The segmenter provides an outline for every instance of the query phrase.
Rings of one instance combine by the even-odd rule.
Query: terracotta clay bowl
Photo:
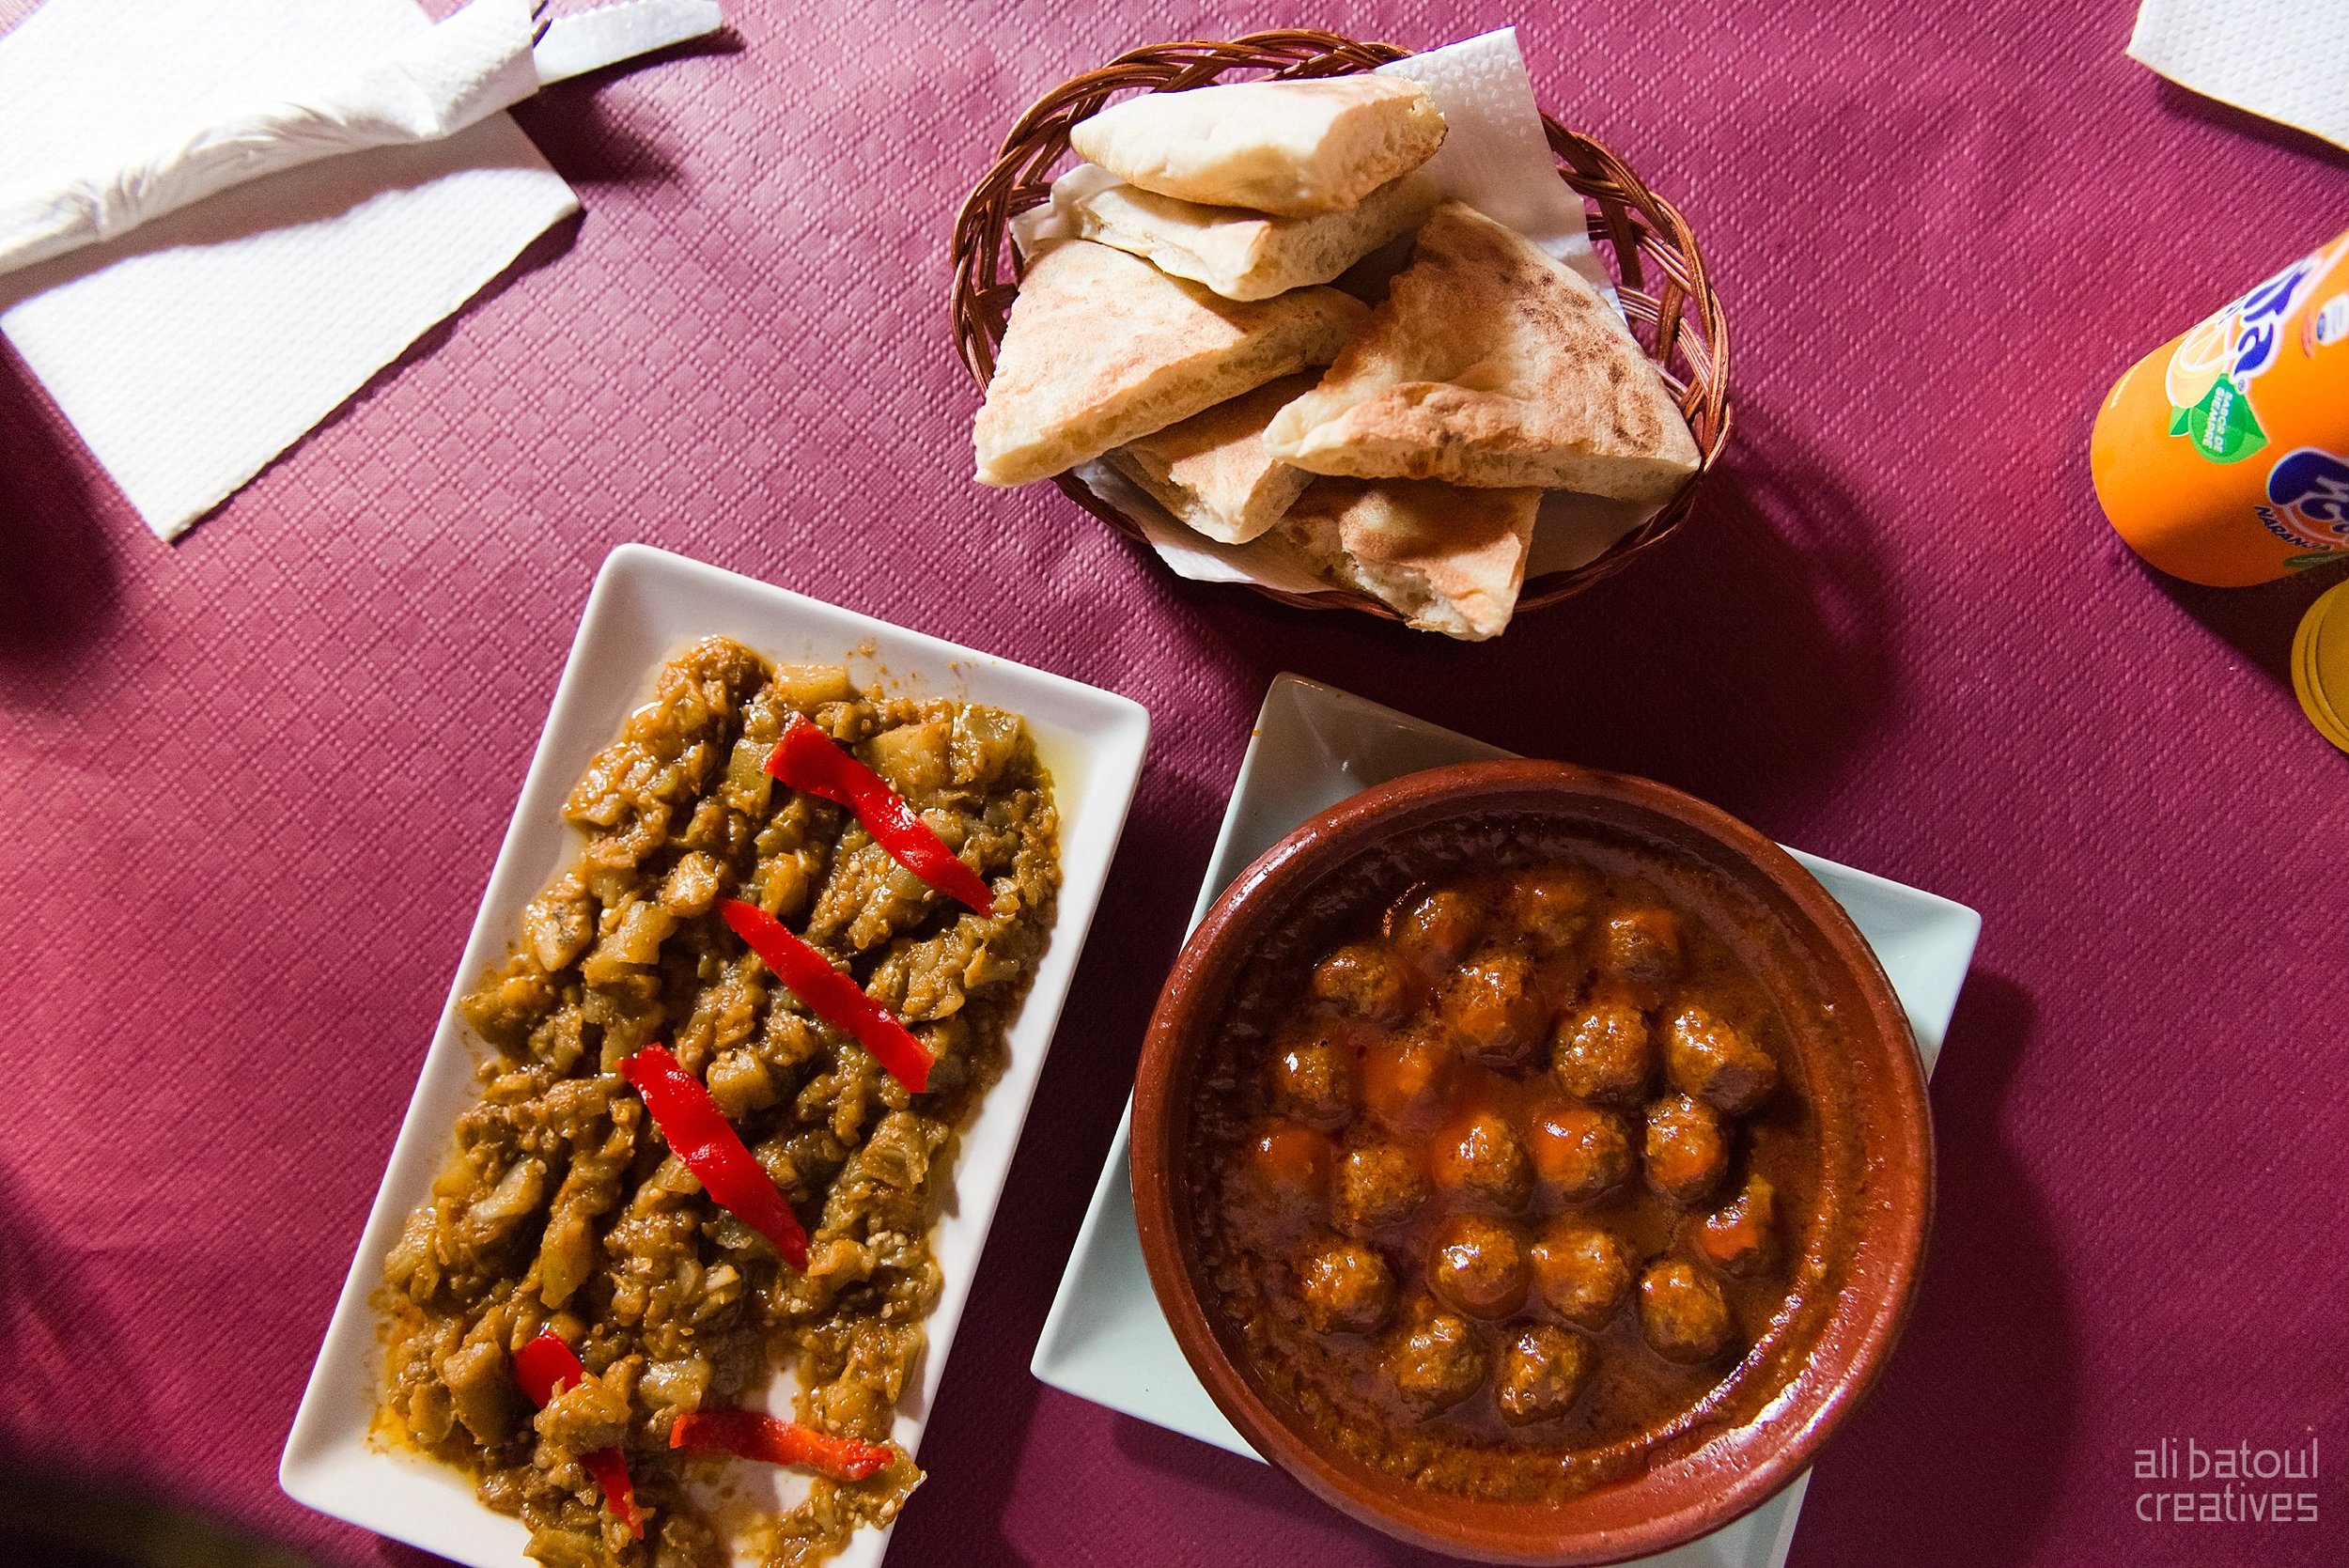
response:
[[[1133,1103],[1131,1176],[1141,1241],[1155,1291],[1184,1353],[1217,1405],[1257,1451],[1337,1509],[1415,1545],[1493,1561],[1566,1564],[1621,1562],[1701,1537],[1756,1507],[1799,1475],[1870,1389],[1888,1358],[1911,1303],[1931,1209],[1934,1153],[1921,1067],[1906,1017],[1868,944],[1835,900],[1784,851],[1721,811],[1653,782],[1541,761],[1498,761],[1438,768],[1370,789],[1307,822],[1242,874],[1199,924],[1164,986],[1145,1040]],[[1413,877],[1411,843],[1483,832],[1498,844],[1513,827],[1656,857],[1672,896],[1716,929],[1738,929],[1737,950],[1777,1001],[1797,1061],[1784,1065],[1811,1101],[1821,1162],[1814,1217],[1786,1238],[1789,1305],[1696,1412],[1652,1427],[1608,1480],[1564,1500],[1506,1501],[1439,1492],[1355,1458],[1312,1426],[1246,1362],[1237,1329],[1216,1309],[1198,1260],[1189,1169],[1194,1081],[1243,974],[1376,901],[1398,895]]]

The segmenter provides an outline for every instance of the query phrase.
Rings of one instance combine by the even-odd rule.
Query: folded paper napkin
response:
[[[100,158],[82,168],[65,167],[0,188],[0,272],[117,235],[238,183],[353,149],[438,139],[454,133],[535,92],[539,82],[529,50],[533,23],[526,0],[474,0],[474,4],[380,58],[323,81],[288,81],[275,91],[232,106],[210,103],[163,134],[132,147],[92,147]]]
[[[0,246],[75,247],[0,278],[0,329],[151,528],[169,539],[234,491],[506,268],[530,241],[578,206],[572,194],[500,108],[536,89],[527,0],[481,0],[437,28],[411,0],[49,0],[0,44]],[[126,181],[86,176],[129,163],[142,171]],[[283,171],[249,183],[255,160]]]
[[[2349,18],[2341,6],[2310,0],[2143,0],[2126,53],[2160,74],[2194,91],[2349,147]]]

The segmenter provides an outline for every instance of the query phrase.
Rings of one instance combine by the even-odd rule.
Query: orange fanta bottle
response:
[[[2091,472],[2100,503],[2116,531],[2148,562],[2170,574],[2212,586],[2253,585],[2349,554],[2349,233],[2292,265],[2133,366],[2113,387],[2096,417],[2092,441]]]

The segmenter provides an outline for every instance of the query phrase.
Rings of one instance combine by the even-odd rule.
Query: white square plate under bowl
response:
[[[726,634],[778,663],[848,660],[862,683],[910,692],[965,697],[1023,714],[1054,783],[1064,877],[1054,929],[1028,997],[1010,1031],[1006,1070],[964,1132],[952,1197],[932,1238],[944,1281],[917,1384],[898,1409],[893,1437],[912,1452],[937,1389],[992,1215],[1139,777],[1150,722],[1131,700],[902,629],[646,546],[622,545],[600,569],[389,1164],[281,1459],[280,1484],[296,1502],[475,1568],[525,1568],[526,1527],[482,1505],[459,1472],[368,1443],[381,1358],[371,1298],[403,1219],[424,1197],[451,1150],[455,1119],[475,1100],[475,1048],[457,1013],[458,997],[509,949],[525,903],[579,853],[580,840],[560,815],[561,803],[592,755],[617,735],[628,713],[648,697],[657,667],[701,637]],[[779,1501],[805,1493],[797,1472],[746,1466],[729,1482],[752,1495],[770,1483]],[[836,1560],[845,1568],[873,1568],[887,1547],[884,1530],[859,1533]]]
[[[1121,1123],[1031,1365],[1040,1381],[1100,1405],[1251,1458],[1259,1457],[1219,1410],[1190,1370],[1155,1299],[1137,1236],[1128,1175],[1129,1125]],[[1284,673],[1270,687],[1246,753],[1194,911],[1192,924],[1241,871],[1307,818],[1372,785],[1425,768],[1511,753],[1319,683]],[[1845,908],[1870,941],[1908,1014],[1928,1075],[1935,1063],[1979,934],[1981,917],[1968,907],[1876,877],[1792,850]],[[1707,1537],[1642,1560],[1649,1568],[1779,1568],[1786,1557],[1809,1472],[1759,1508]]]

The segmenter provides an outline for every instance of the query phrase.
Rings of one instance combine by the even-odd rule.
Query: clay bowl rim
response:
[[[1547,761],[1512,759],[1459,764],[1411,774],[1364,791],[1307,820],[1239,875],[1197,924],[1166,981],[1146,1032],[1133,1099],[1129,1169],[1138,1231],[1152,1286],[1183,1354],[1220,1409],[1258,1452],[1338,1510],[1412,1545],[1491,1561],[1564,1565],[1623,1562],[1697,1539],[1759,1507],[1798,1476],[1880,1376],[1914,1301],[1933,1205],[1935,1152],[1922,1068],[1907,1017],[1868,942],[1827,889],[1779,846],[1721,810],[1654,781]],[[1190,1071],[1242,966],[1230,960],[1298,897],[1392,835],[1455,818],[1512,812],[1568,815],[1577,802],[1657,821],[1719,850],[1708,862],[1768,902],[1786,905],[1859,1004],[1850,1034],[1857,1062],[1872,1043],[1884,1076],[1849,1113],[1865,1127],[1883,1124],[1862,1164],[1870,1183],[1848,1250],[1861,1290],[1839,1289],[1800,1364],[1785,1370],[1755,1419],[1563,1503],[1501,1503],[1433,1492],[1324,1451],[1290,1424],[1233,1363],[1200,1300],[1177,1209]],[[1643,1492],[1657,1493],[1656,1512],[1636,1512]]]

